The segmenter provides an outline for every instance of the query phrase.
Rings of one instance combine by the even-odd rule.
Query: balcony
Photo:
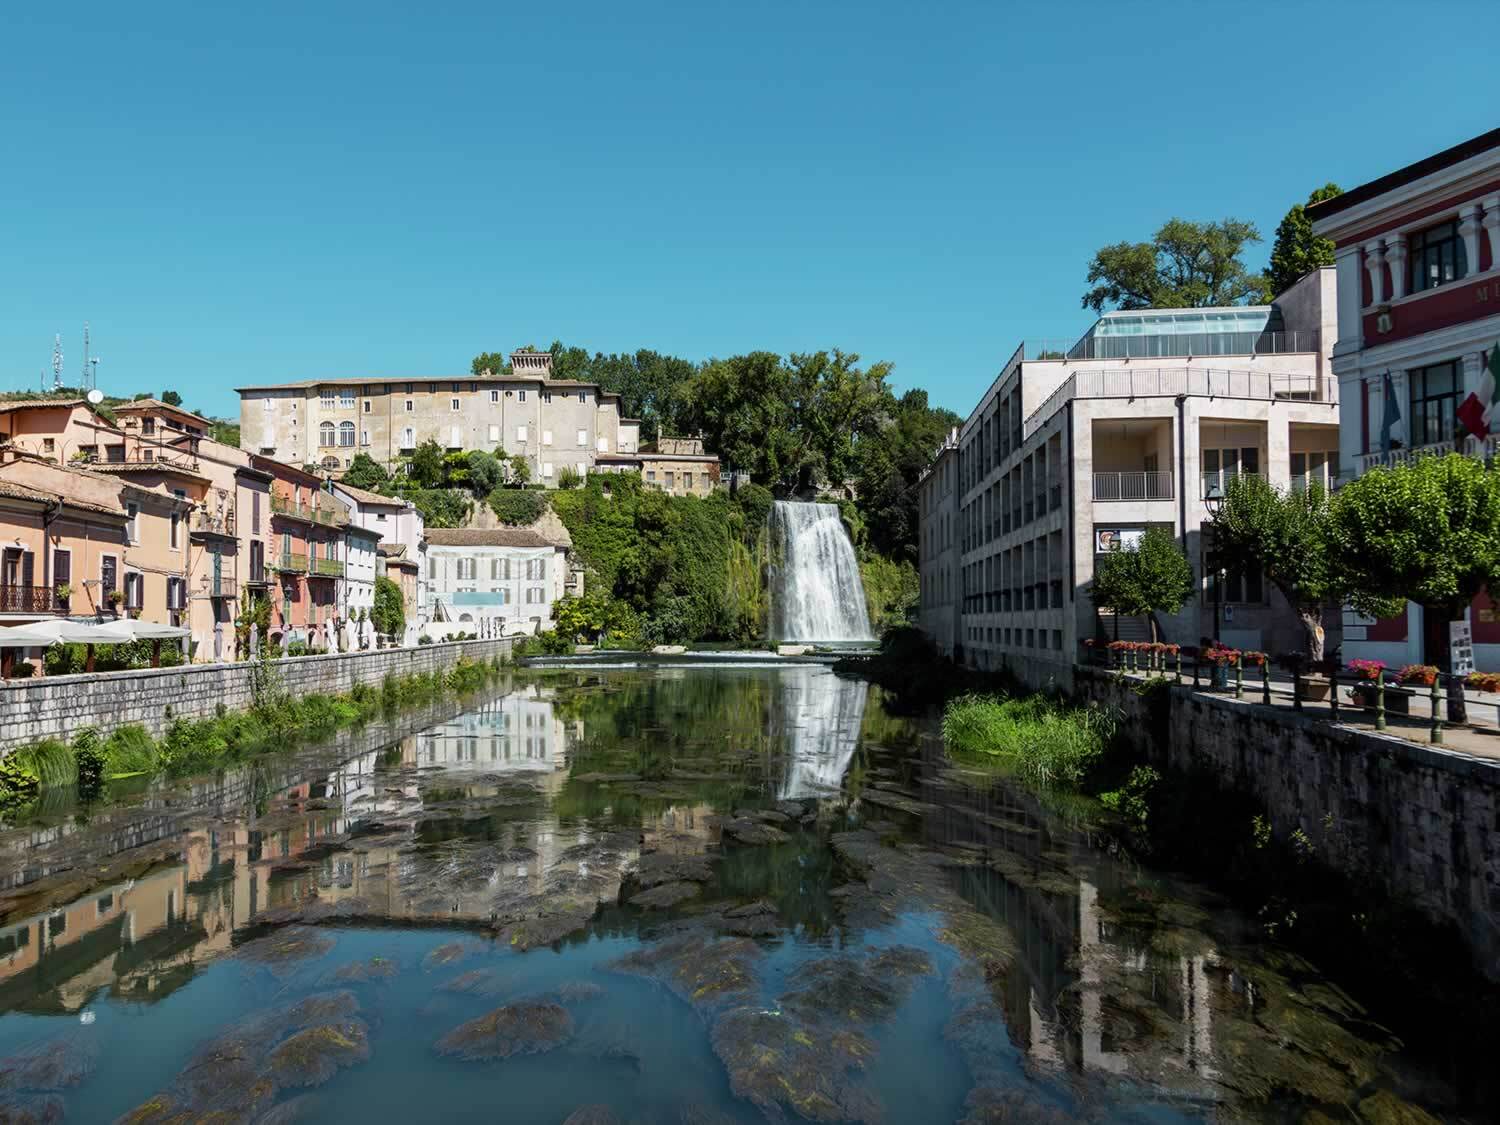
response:
[[[1112,471],[1093,473],[1093,500],[1098,501],[1139,501],[1170,500],[1174,498],[1174,487],[1173,474],[1169,471]]]
[[[312,559],[312,572],[313,576],[338,578],[344,576],[346,566],[342,560],[326,559]]]
[[[69,611],[68,599],[58,598],[55,587],[47,587],[11,585],[0,585],[0,613],[53,614],[63,614]]]
[[[1443,456],[1456,452],[1487,461],[1494,460],[1500,453],[1500,435],[1491,435],[1481,441],[1469,435],[1409,449],[1397,449],[1369,453],[1356,458],[1357,474],[1361,475],[1371,469],[1405,464],[1426,456]]]
[[[314,504],[304,504],[273,492],[271,498],[271,509],[274,514],[329,526],[345,526],[349,521],[347,511],[339,507]]]
[[[278,568],[282,572],[307,573],[308,567],[308,559],[307,554],[291,552],[282,552],[279,559]]]
[[[1223,493],[1227,490],[1231,482],[1240,477],[1254,477],[1260,474],[1247,470],[1225,469],[1204,471],[1201,473],[1202,483],[1202,490],[1199,497],[1208,497],[1210,488],[1217,487]]]
[[[236,535],[235,515],[232,507],[219,512],[213,512],[201,507],[194,513],[190,527],[192,534],[217,535],[232,538]]]

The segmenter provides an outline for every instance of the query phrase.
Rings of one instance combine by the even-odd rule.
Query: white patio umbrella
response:
[[[157,640],[180,639],[189,635],[191,631],[184,627],[174,626],[134,619],[108,623],[109,627],[122,626],[129,631],[131,640]]]
[[[135,639],[127,625],[139,623],[116,621],[102,623],[84,622],[60,618],[0,629],[0,647],[42,647],[57,643],[75,643],[92,644],[125,643]]]

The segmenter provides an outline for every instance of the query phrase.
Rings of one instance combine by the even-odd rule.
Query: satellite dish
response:
[[[97,405],[101,403],[105,397],[102,391],[96,388],[90,390],[86,396],[87,401],[93,405]]]

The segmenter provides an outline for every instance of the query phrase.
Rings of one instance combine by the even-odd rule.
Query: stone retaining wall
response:
[[[1320,860],[1332,868],[1366,877],[1436,921],[1457,927],[1486,975],[1500,980],[1500,762],[1374,733],[1335,727],[1324,719],[1172,686],[1164,712],[1130,689],[1133,684],[1096,669],[1076,668],[1076,694],[1123,711],[1122,726],[1146,758],[1176,770],[1208,770],[1226,787],[1250,793],[1264,806],[1275,837],[1284,839],[1300,828],[1313,843]]]
[[[93,726],[103,732],[135,722],[159,736],[173,718],[205,718],[215,715],[220,704],[232,711],[252,706],[252,663],[239,662],[4,681],[0,686],[0,756],[26,744],[46,738],[68,739],[82,727]],[[353,653],[291,657],[276,662],[285,690],[294,695],[347,693],[356,683],[378,685],[386,675],[402,676],[446,670],[463,657],[480,662],[511,653],[515,638],[494,638]]]

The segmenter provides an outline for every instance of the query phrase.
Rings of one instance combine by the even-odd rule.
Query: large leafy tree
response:
[[[405,629],[405,615],[404,602],[400,587],[394,580],[384,576],[376,578],[373,601],[370,616],[378,632],[400,639]]]
[[[471,373],[475,375],[481,375],[487,372],[492,375],[511,374],[512,370],[508,356],[503,353],[495,352],[481,352],[471,360]]]
[[[1310,271],[1319,267],[1333,264],[1335,246],[1332,240],[1315,236],[1306,208],[1342,194],[1342,188],[1330,182],[1312,192],[1305,204],[1295,204],[1277,227],[1269,262],[1264,276],[1267,298],[1275,298],[1284,292]]]
[[[1124,309],[1224,306],[1259,297],[1263,289],[1259,278],[1249,273],[1240,256],[1247,245],[1261,241],[1256,225],[1237,219],[1200,223],[1174,217],[1161,227],[1150,242],[1121,242],[1100,248],[1090,263],[1087,280],[1091,287],[1083,296],[1082,305],[1102,314],[1108,306]]]
[[[1332,562],[1347,585],[1347,600],[1356,609],[1372,617],[1391,616],[1405,600],[1414,601],[1446,623],[1461,619],[1474,598],[1488,585],[1500,579],[1500,473],[1473,459],[1453,453],[1445,457],[1423,457],[1402,465],[1372,470],[1339,489],[1330,505],[1329,528]],[[1448,713],[1451,721],[1465,720],[1462,685],[1453,679],[1448,686]],[[1437,655],[1439,667],[1451,671],[1450,652],[1444,644]]]
[[[380,490],[390,483],[389,475],[381,465],[365,453],[359,452],[351,461],[350,465],[341,478],[342,482],[353,487],[374,491]]]
[[[1159,614],[1177,613],[1194,596],[1194,580],[1191,566],[1169,531],[1161,528],[1148,528],[1135,549],[1118,549],[1107,554],[1096,565],[1090,596],[1097,607],[1112,609],[1119,615],[1148,617],[1154,641],[1160,638]]]
[[[912,389],[894,401],[876,437],[860,442],[858,470],[856,476],[858,501],[864,515],[870,545],[883,555],[917,561],[919,509],[919,478],[950,430],[962,421],[954,412],[930,406],[926,390]]]
[[[406,472],[412,483],[421,488],[435,489],[445,486],[445,449],[434,439],[429,439],[419,445],[413,452],[407,464]]]
[[[1341,597],[1343,573],[1332,565],[1329,547],[1329,494],[1318,484],[1304,490],[1281,492],[1271,486],[1264,478],[1249,474],[1236,476],[1228,486],[1222,507],[1212,527],[1213,546],[1219,562],[1233,560],[1236,566],[1258,568],[1294,608],[1306,634],[1306,651],[1312,661],[1322,661],[1324,654],[1323,606]]]

